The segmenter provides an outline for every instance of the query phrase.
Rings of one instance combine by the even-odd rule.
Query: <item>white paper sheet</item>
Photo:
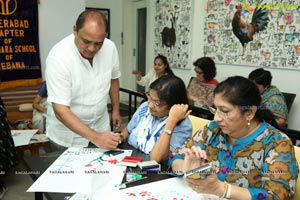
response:
[[[24,145],[28,145],[30,141],[30,140],[35,133],[37,133],[38,129],[33,129],[29,130],[11,130],[11,133],[13,137],[13,139],[15,146],[16,147]]]
[[[119,200],[147,200],[151,199],[160,200],[172,200],[176,199],[181,200],[216,200],[220,199],[217,196],[204,194],[199,194],[192,190],[185,182],[182,177],[175,177],[173,178],[167,179],[160,181],[150,183],[117,191],[112,192],[108,190],[96,190],[91,196],[89,200],[112,200],[110,199]]]
[[[98,185],[106,185],[104,184],[113,185],[120,184],[123,178],[126,167],[117,165],[117,162],[121,160],[124,156],[130,156],[133,150],[124,150],[124,153],[114,156],[108,157],[110,156],[103,155],[104,150],[97,148],[79,148],[71,147],[66,150],[31,186],[26,192],[46,192],[77,193],[91,194],[93,183],[96,179]],[[103,160],[100,159],[101,156]]]

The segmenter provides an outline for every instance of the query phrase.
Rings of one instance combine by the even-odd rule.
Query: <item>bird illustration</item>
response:
[[[237,11],[235,13],[232,20],[232,29],[234,34],[239,40],[243,48],[242,55],[244,57],[245,53],[248,42],[252,41],[254,36],[257,32],[265,30],[267,26],[269,21],[268,12],[267,10],[260,8],[255,8],[252,16],[252,20],[251,23],[246,23],[248,22],[243,21],[242,16],[246,13],[252,12],[254,10],[248,9],[249,5],[243,11],[243,8],[241,4],[240,4],[236,6]]]

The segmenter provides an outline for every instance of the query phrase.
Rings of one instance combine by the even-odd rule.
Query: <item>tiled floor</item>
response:
[[[4,200],[34,200],[34,193],[27,193],[26,190],[30,187],[33,182],[33,181],[30,176],[31,175],[23,174],[21,172],[26,170],[26,168],[23,162],[21,160],[18,165],[14,168],[9,170],[6,175],[5,183],[8,188],[8,190],[6,194],[3,199]],[[24,156],[28,156],[30,155],[26,155]]]
[[[26,192],[29,187],[33,184],[33,180],[31,179],[30,175],[24,174],[20,174],[20,172],[25,171],[26,171],[26,169],[25,164],[21,160],[18,165],[14,168],[9,170],[6,174],[6,179],[5,183],[8,188],[8,190],[6,194],[2,200],[34,200],[34,193],[32,193]],[[122,130],[127,124],[127,117],[123,117],[123,122],[121,128],[118,130]],[[26,151],[24,156],[30,156],[30,153]],[[40,149],[40,153],[44,153],[43,149]],[[45,197],[42,199],[46,200],[47,198]],[[18,174],[15,173],[17,172]]]

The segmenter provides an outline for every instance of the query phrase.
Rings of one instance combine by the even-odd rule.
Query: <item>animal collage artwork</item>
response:
[[[204,55],[215,58],[216,63],[267,67],[282,68],[287,69],[300,70],[300,15],[299,10],[300,6],[295,1],[283,0],[267,0],[259,1],[249,0],[245,1],[229,0],[208,0],[206,6],[206,13],[204,29],[204,34],[206,37],[204,40]]]

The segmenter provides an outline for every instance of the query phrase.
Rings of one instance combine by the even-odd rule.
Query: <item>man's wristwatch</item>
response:
[[[171,135],[173,131],[172,131],[168,129],[163,129],[162,132],[164,132],[168,134],[169,135]]]

